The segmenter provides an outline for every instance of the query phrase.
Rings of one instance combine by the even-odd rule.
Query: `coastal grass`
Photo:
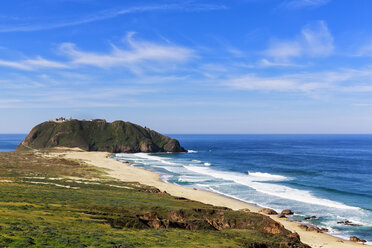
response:
[[[44,155],[39,152],[25,152],[0,153],[0,247],[136,247],[269,247],[307,247],[299,241],[280,234],[270,234],[262,231],[268,224],[267,219],[257,214],[229,210],[181,198],[177,198],[153,188],[135,183],[126,183],[107,178],[103,172],[80,161],[73,161],[57,157],[46,157],[47,151],[43,151]],[[199,230],[190,230],[180,227],[154,228],[141,218],[149,213],[155,213],[159,219],[168,219],[170,214],[182,214],[183,221],[195,225]],[[204,217],[216,218],[216,213],[223,214],[223,218],[239,224],[239,221],[249,222],[249,228],[216,230],[205,224]]]

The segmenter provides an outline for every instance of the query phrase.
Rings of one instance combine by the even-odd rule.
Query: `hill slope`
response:
[[[98,168],[81,161],[62,158],[57,154],[54,156],[51,148],[46,153],[29,151],[6,153],[0,153],[0,247],[19,248],[35,247],[78,248],[90,247],[101,248],[148,248],[152,247],[173,248],[187,248],[191,247],[206,248],[311,248],[302,244],[298,237],[268,217],[254,213],[213,206],[173,196],[154,188],[133,182],[123,182],[110,178]]]
[[[49,121],[40,124],[33,128],[29,134],[21,144],[16,148],[19,150],[26,147],[35,149],[57,147],[77,147],[89,151],[104,151],[116,153],[127,152],[185,152],[186,150],[180,146],[179,142],[152,130],[140,126],[129,122],[117,121],[110,123],[103,120],[84,121],[74,120],[62,122]]]

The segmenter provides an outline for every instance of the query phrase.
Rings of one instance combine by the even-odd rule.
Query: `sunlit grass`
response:
[[[133,183],[126,183],[109,179],[100,171],[79,161],[72,161],[60,158],[45,158],[40,155],[36,155],[30,152],[0,153],[0,247],[266,247],[259,245],[266,244],[270,247],[284,247],[291,242],[298,247],[305,247],[297,241],[288,238],[284,235],[273,235],[262,232],[263,227],[269,223],[267,219],[255,214],[233,211],[184,199],[179,199],[158,191],[157,189]],[[154,229],[142,222],[138,216],[151,212],[165,220],[172,214],[182,211],[184,222],[198,225],[199,230],[192,231],[181,228],[168,228]],[[216,218],[216,213],[222,211],[225,219],[238,224],[243,221],[250,223],[248,229],[227,229],[219,231],[215,230],[205,221],[205,217]]]

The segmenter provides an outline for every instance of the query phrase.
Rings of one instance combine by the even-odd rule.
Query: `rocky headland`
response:
[[[80,120],[47,121],[34,127],[22,143],[17,147],[17,151],[27,148],[37,149],[59,147],[79,148],[88,151],[104,151],[114,153],[128,153],[143,152],[147,153],[160,152],[187,152],[180,144],[178,140],[170,138],[148,128],[128,122],[120,121],[108,122],[99,119],[90,121]]]

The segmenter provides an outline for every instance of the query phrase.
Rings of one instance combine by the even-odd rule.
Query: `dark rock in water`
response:
[[[347,221],[341,221],[337,222],[337,224],[341,224],[349,226],[363,226],[359,224],[355,224],[350,221],[346,220]]]
[[[268,208],[263,208],[265,209],[261,209],[259,212],[270,215],[277,215],[278,214],[275,210]]]
[[[21,144],[17,148],[17,150],[28,148],[34,149],[60,147],[79,148],[88,151],[103,151],[115,153],[154,152],[187,152],[184,148],[180,146],[178,141],[154,131],[129,122],[117,121],[110,123],[103,120],[84,121],[74,120],[60,122],[50,121],[42,123],[33,128],[29,134]]]
[[[294,214],[290,209],[286,209],[282,211],[281,214],[286,215],[293,215]]]
[[[305,217],[304,220],[309,220],[318,218],[315,216],[307,216],[309,217]]]

